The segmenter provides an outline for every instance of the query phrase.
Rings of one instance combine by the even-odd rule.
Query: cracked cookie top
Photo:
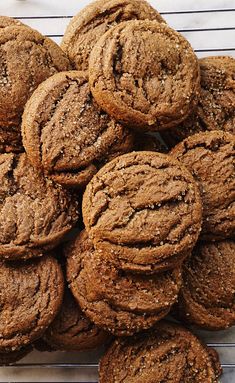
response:
[[[76,222],[78,217],[78,210],[77,202],[71,197],[69,193],[51,181],[36,173],[34,169],[28,161],[25,153],[18,155],[10,153],[0,155],[0,258],[15,259],[41,256],[45,251],[54,247],[63,239],[65,234],[69,232]]]
[[[75,16],[71,20],[66,30],[62,40],[61,47],[67,54],[75,68],[79,70],[84,70],[88,69],[89,56],[93,48],[101,36],[107,31],[121,22],[134,19],[151,19],[161,22],[165,22],[158,12],[149,5],[146,1],[142,0],[99,0],[93,2],[86,7]]]
[[[99,383],[111,382],[120,383],[128,382],[143,383],[157,382],[178,383],[188,382],[193,383],[218,383],[218,378],[222,371],[216,351],[202,344],[200,340],[189,331],[178,325],[168,322],[161,322],[155,326],[154,330],[137,335],[130,338],[121,338],[114,341],[100,361],[99,374]]]
[[[59,46],[48,38],[43,36],[38,32],[24,25],[15,25],[15,22],[9,22],[10,26],[0,28],[0,121],[1,126],[19,125],[22,113],[27,100],[40,83],[55,73],[64,70],[68,70],[70,66],[69,60]],[[0,24],[4,24],[4,20],[0,20]]]
[[[137,127],[143,130],[160,130],[176,126],[187,117],[198,98],[200,81],[198,60],[187,40],[180,34],[164,24],[148,20],[126,21],[109,30],[101,37],[91,52],[89,63],[89,81],[93,95],[99,105],[110,115],[133,128]]]
[[[234,134],[235,134],[235,59],[227,56],[212,56],[210,57],[206,57],[199,60],[201,77],[201,88],[199,102],[192,114],[178,127],[168,132],[163,132],[163,137],[170,146],[173,146],[180,141],[187,137],[202,131],[220,130]]]
[[[210,330],[219,330],[227,328],[235,324],[235,299],[234,295],[235,287],[235,241],[226,240],[224,241],[211,243],[203,242],[199,243],[194,249],[190,258],[184,265],[183,270],[183,285],[180,293],[177,311],[179,317],[185,321]]]
[[[227,238],[233,238],[235,234],[235,136],[231,134],[220,131],[213,131],[209,132],[202,132],[189,137],[176,146],[170,153],[186,166],[193,175],[199,187],[203,205],[203,212],[202,237],[204,239],[215,240]]]
[[[129,335],[143,330],[153,326],[156,322],[163,318],[170,310],[172,305],[176,302],[179,290],[181,286],[181,271],[180,267],[160,274],[149,276],[138,274],[134,274],[120,270],[114,264],[108,260],[104,260],[102,256],[95,251],[91,241],[84,230],[67,247],[65,251],[67,262],[67,277],[71,290],[73,294],[80,304],[82,309],[91,320],[101,327],[118,336]]]
[[[157,271],[173,267],[181,261],[195,245],[201,228],[201,202],[198,188],[192,176],[185,167],[173,158],[167,155],[153,152],[133,152],[119,157],[104,166],[93,178],[86,188],[83,199],[83,219],[89,235],[94,242],[95,249],[102,252],[104,257],[113,258],[121,268],[139,271]]]
[[[84,187],[96,172],[100,161],[105,161],[106,157],[124,153],[132,148],[134,140],[128,130],[106,114],[96,103],[91,93],[86,72],[70,71],[56,74],[48,79],[38,87],[26,105],[22,122],[22,130],[23,142],[29,159],[36,168],[43,169],[51,178],[64,186]]]
[[[5,263],[1,262],[0,273],[0,304],[1,308],[0,319],[0,352],[9,352],[17,350],[31,343],[40,337],[55,317],[62,303],[64,284],[62,271],[60,266],[54,258],[47,256],[33,261],[23,263]]]

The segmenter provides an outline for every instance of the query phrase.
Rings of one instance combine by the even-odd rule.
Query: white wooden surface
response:
[[[160,0],[156,1],[152,0],[151,4],[160,11],[171,26],[180,31],[186,36],[199,56],[216,55],[230,55],[235,57],[235,0]],[[0,367],[0,382],[97,382],[97,363],[99,352],[91,353],[41,353],[35,352],[22,360],[17,367]],[[19,18],[29,25],[52,38],[59,44],[66,27],[72,15],[76,14],[82,7],[88,4],[90,0],[0,0],[0,14]],[[224,372],[221,382],[226,383],[235,383],[235,328],[226,331],[211,333],[201,331],[200,335],[208,343],[215,346],[219,352],[224,366]],[[86,366],[87,362],[94,365]]]

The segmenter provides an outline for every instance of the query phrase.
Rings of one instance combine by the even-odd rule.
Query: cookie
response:
[[[190,259],[185,264],[183,270],[183,286],[180,294],[179,303],[177,307],[177,314],[182,320],[210,330],[220,330],[230,327],[235,324],[235,301],[234,297],[235,285],[235,271],[234,267],[235,261],[235,241],[226,240],[220,242],[210,243],[202,242],[197,245],[193,251]]]
[[[159,274],[148,277],[140,274],[133,274],[119,270],[110,262],[106,261],[95,252],[92,243],[89,239],[87,234],[84,230],[78,236],[66,249],[65,253],[67,260],[67,277],[72,293],[79,303],[82,309],[89,318],[100,327],[105,329],[118,336],[131,335],[134,333],[153,326],[157,321],[166,316],[174,302],[176,302],[179,290],[181,286],[181,269],[179,268]]]
[[[53,322],[46,331],[43,337],[43,341],[55,350],[82,351],[96,348],[104,344],[110,337],[108,334],[96,327],[82,312],[80,308],[67,288],[66,290],[64,299],[59,313]]]
[[[23,348],[17,351],[14,351],[6,353],[0,353],[0,366],[14,365],[12,364],[14,364],[29,354],[32,350],[32,349],[31,345],[28,346]]]
[[[88,185],[83,197],[83,220],[89,235],[94,242],[95,249],[102,252],[102,256],[115,261],[120,268],[132,271],[148,272],[159,271],[175,267],[185,258],[196,243],[201,228],[201,201],[197,186],[191,175],[186,168],[173,158],[165,154],[150,152],[133,152],[121,156],[106,164],[93,178]]]
[[[165,22],[158,12],[154,9],[144,0],[98,0],[90,4],[73,17],[66,30],[62,40],[61,47],[66,53],[70,59],[74,67],[80,70],[87,70],[88,68],[89,57],[93,48],[101,36],[112,27],[115,26],[121,22],[134,19],[146,19],[155,20],[159,22]]]
[[[53,41],[48,38],[43,36],[38,32],[26,26],[25,25],[14,25],[3,28],[0,28],[0,59],[1,63],[0,70],[0,126],[6,127],[19,126],[21,122],[21,117],[26,102],[33,92],[41,82],[55,73],[64,70],[68,70],[70,66],[69,60],[61,49]],[[18,137],[20,141],[20,128],[18,131]]]
[[[212,349],[211,350],[189,331],[182,327],[169,322],[160,322],[154,330],[128,338],[122,338],[115,340],[100,361],[99,372],[99,383],[113,382],[118,383],[124,382],[147,383],[153,382],[156,383],[169,382],[180,383],[218,383],[218,378],[222,371],[216,351]]]
[[[4,16],[0,16],[0,30],[7,27],[12,26],[22,26],[26,27],[27,26],[23,24],[23,23],[16,19],[10,18],[12,17]]]
[[[235,134],[235,59],[228,56],[214,56],[210,57],[206,57],[199,60],[201,76],[201,91],[198,105],[190,116],[177,128],[168,132],[163,132],[164,138],[171,147],[187,137],[199,132],[203,131],[220,130],[234,134]]]
[[[46,251],[56,246],[72,228],[78,219],[77,204],[73,197],[66,191],[36,172],[30,164],[25,154],[18,155],[10,153],[8,154],[0,154],[0,259],[6,258],[10,260],[40,256]]]
[[[57,261],[53,257],[46,256],[37,260],[20,263],[7,263],[1,262],[0,269],[0,308],[0,352],[8,352],[15,351],[31,343],[42,335],[55,317],[59,309],[62,302],[64,284],[62,271]]]
[[[56,74],[48,79],[39,86],[26,105],[22,121],[22,130],[23,142],[29,159],[36,168],[42,169],[55,181],[69,187],[83,188],[97,171],[98,162],[117,151],[123,153],[133,147],[121,144],[126,140],[128,130],[111,118],[98,107],[91,94],[86,72],[70,71]]]
[[[235,165],[235,137],[231,134],[220,131],[212,131],[197,134],[189,137],[175,147],[170,153],[186,166],[193,175],[198,184],[201,194],[203,205],[202,239],[215,240],[224,239],[229,237],[233,238],[235,234],[235,173],[234,169]]]
[[[150,20],[130,21],[124,22],[111,29],[101,37],[91,52],[89,63],[89,81],[93,95],[97,102],[105,111],[118,120],[136,129],[157,131],[176,126],[188,116],[198,97],[200,82],[198,61],[188,41],[178,33],[166,25]]]

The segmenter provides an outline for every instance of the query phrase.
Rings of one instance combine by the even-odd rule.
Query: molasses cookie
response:
[[[210,57],[206,57],[199,60],[201,76],[201,91],[198,105],[190,116],[178,127],[168,132],[163,132],[164,138],[170,146],[173,146],[185,138],[201,131],[222,130],[230,133],[235,134],[235,59],[227,56],[214,56]]]
[[[102,35],[112,27],[115,26],[121,22],[134,19],[146,19],[155,20],[159,22],[165,22],[158,12],[154,9],[145,0],[98,0],[90,4],[72,18],[67,28],[62,41],[61,47],[67,54],[75,68],[82,70],[88,69],[88,64],[90,53],[92,49]]]
[[[160,383],[165,382],[184,383],[188,382],[193,383],[218,383],[218,378],[222,371],[216,351],[202,344],[200,340],[189,331],[182,327],[169,322],[160,322],[154,330],[134,336],[130,338],[122,338],[115,340],[100,361],[99,374],[99,382],[102,383],[110,382],[121,383],[133,382],[138,383]]]
[[[91,52],[89,64],[89,79],[92,93],[98,104],[108,113],[116,119],[134,128],[138,128],[142,130],[161,130],[176,126],[188,116],[198,97],[200,82],[198,61],[188,41],[178,33],[164,24],[148,20],[142,21],[130,21],[124,22],[111,29],[101,37]]]
[[[97,348],[97,347],[102,345],[108,340],[110,336],[102,330],[96,327],[82,312],[80,308],[70,292],[66,290],[63,302],[59,313],[53,322],[44,334],[43,339],[53,350],[64,350],[79,351]]]
[[[0,126],[19,126],[24,106],[30,96],[40,83],[58,71],[68,70],[70,66],[69,61],[62,50],[51,40],[43,36],[38,32],[24,25],[14,25],[3,28],[0,28],[0,120]]]
[[[105,260],[98,254],[94,250],[92,243],[87,234],[84,230],[65,250],[65,254],[67,258],[67,276],[70,287],[73,294],[80,304],[82,309],[91,320],[99,326],[119,336],[124,335],[131,335],[134,333],[153,326],[157,321],[166,316],[174,302],[176,302],[181,283],[181,270],[179,268],[148,277],[140,274],[133,274],[119,270],[111,263]]]
[[[8,263],[1,262],[0,269],[0,332],[0,352],[9,352],[17,350],[31,343],[42,335],[46,329],[54,319],[59,309],[62,302],[64,284],[62,271],[57,261],[51,257],[46,256],[33,261]]]
[[[183,286],[180,295],[179,303],[177,309],[177,315],[182,319],[190,323],[212,330],[218,330],[227,328],[235,324],[235,300],[234,296],[235,286],[235,242],[227,240],[219,242],[211,243],[199,243],[192,252],[192,256],[185,264],[183,270]]]
[[[26,105],[22,122],[22,130],[23,142],[29,159],[36,168],[41,168],[55,181],[69,187],[84,187],[97,171],[98,162],[104,159],[110,155],[114,156],[132,149],[132,142],[125,137],[129,136],[128,129],[122,126],[103,112],[92,97],[86,72],[70,71],[56,74],[48,79],[39,86]]]
[[[203,214],[202,239],[217,240],[235,236],[235,140],[235,136],[229,133],[214,131],[196,134],[186,139],[175,147],[171,152],[172,155],[185,165],[192,174],[197,182],[200,189],[203,206]]]
[[[18,155],[10,153],[8,154],[0,154],[0,258],[14,259],[41,256],[45,251],[54,247],[59,243],[75,224],[78,217],[77,204],[67,191],[35,172],[27,159],[25,154]]]
[[[102,256],[116,262],[119,268],[134,271],[150,272],[164,270],[174,267],[180,263],[195,245],[200,231],[202,210],[199,192],[195,181],[185,167],[173,158],[165,154],[150,152],[133,152],[121,156],[106,164],[93,178],[88,185],[83,197],[83,220],[89,235],[94,242],[95,249],[102,252]]]

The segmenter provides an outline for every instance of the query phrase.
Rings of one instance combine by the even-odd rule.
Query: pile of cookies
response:
[[[179,321],[211,330],[225,329],[235,324],[235,62],[232,57],[210,57],[198,60],[188,41],[179,33],[169,27],[159,13],[143,0],[98,0],[84,8],[69,24],[60,47],[46,37],[18,21],[0,16],[0,328],[0,363],[7,364],[15,362],[35,348],[41,351],[65,350],[74,351],[89,350],[105,344],[108,349],[100,362],[100,383],[137,382],[184,382],[207,383],[218,382],[221,369],[217,354],[181,325],[163,319],[169,314]]]

